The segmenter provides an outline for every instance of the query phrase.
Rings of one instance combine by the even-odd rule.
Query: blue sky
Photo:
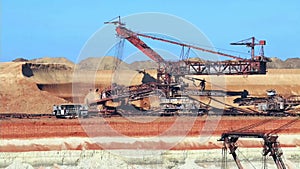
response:
[[[265,55],[272,57],[278,57],[284,59],[291,57],[300,57],[299,43],[300,41],[300,13],[299,8],[300,4],[300,0],[291,0],[287,1],[279,0],[248,0],[222,1],[218,0],[202,1],[186,1],[180,0],[164,1],[154,0],[150,1],[142,0],[120,1],[103,1],[99,0],[95,1],[67,0],[47,0],[43,1],[39,0],[1,0],[1,38],[0,61],[9,61],[21,57],[29,59],[44,57],[66,57],[72,61],[76,60],[82,48],[88,39],[99,29],[104,26],[103,22],[107,21],[117,16],[126,16],[137,13],[150,12],[161,12],[177,16],[190,22],[200,29],[210,40],[215,47],[225,49],[247,52],[249,49],[230,46],[229,43],[248,38],[252,36],[266,40]]]

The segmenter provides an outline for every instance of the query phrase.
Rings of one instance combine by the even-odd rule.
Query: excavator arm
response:
[[[164,62],[164,60],[158,53],[153,50],[144,42],[139,38],[137,34],[133,32],[122,26],[117,26],[116,29],[117,34],[122,38],[125,38],[127,40],[140,50],[146,55],[154,61],[157,62]]]
[[[165,39],[148,35],[132,32],[132,31],[128,29],[123,26],[117,26],[116,29],[117,34],[122,38],[124,38],[126,39],[135,46],[139,49],[154,61],[159,62],[163,61],[163,58],[153,50],[141,40],[138,36],[140,36],[151,39],[169,43],[177,45],[184,47],[195,49],[201,51],[210,53],[218,55],[224,56],[238,60],[243,60],[243,58],[227,54],[220,52],[215,51],[206,49],[193,45]]]
[[[132,31],[126,28],[125,24],[121,23],[120,16],[118,21],[108,22],[104,23],[116,24],[116,31],[118,36],[127,40],[136,47],[140,50],[152,60],[158,63],[163,63],[163,67],[158,74],[158,81],[164,82],[165,81],[170,81],[170,75],[182,76],[187,75],[243,75],[262,74],[266,74],[266,62],[268,62],[268,59],[262,55],[255,57],[253,55],[251,59],[247,59],[215,51],[206,49],[193,45],[170,40],[152,36],[138,33]],[[143,41],[138,37],[143,37],[161,41],[173,44],[206,52],[222,56],[225,56],[233,59],[234,60],[220,61],[204,61],[206,60],[196,61],[186,60],[174,62],[167,62],[156,52],[152,49]],[[260,45],[265,45],[265,41],[264,43],[260,43]],[[165,71],[169,69],[170,71]]]

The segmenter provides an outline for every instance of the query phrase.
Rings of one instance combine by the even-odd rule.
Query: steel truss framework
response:
[[[243,167],[239,159],[238,158],[236,151],[238,147],[236,143],[237,142],[239,138],[260,138],[264,140],[263,151],[263,157],[265,157],[268,155],[272,156],[273,159],[278,169],[286,169],[285,165],[281,157],[283,154],[278,141],[277,140],[278,136],[276,135],[261,133],[256,133],[236,132],[229,132],[227,133],[223,133],[221,137],[222,138],[217,141],[223,141],[224,145],[222,151],[223,159],[222,161],[224,169],[226,166],[226,162],[227,156],[226,158],[227,153],[227,149],[229,149],[229,152],[232,156],[239,169],[243,169]]]

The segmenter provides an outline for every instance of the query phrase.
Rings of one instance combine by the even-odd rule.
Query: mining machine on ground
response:
[[[276,93],[276,90],[273,89],[267,90],[267,96],[263,97],[243,97],[237,98],[233,101],[240,106],[244,106],[248,107],[250,106],[254,106],[253,108],[260,113],[265,113],[266,115],[275,116],[295,116],[299,115],[299,112],[295,111],[294,111],[300,104],[300,95],[291,95],[287,97],[282,96]]]
[[[258,41],[258,44],[255,38],[250,38],[250,42],[245,41],[234,43],[232,45],[245,45],[251,48],[251,58],[247,59],[207,49],[190,44],[170,40],[162,38],[134,32],[125,27],[126,25],[119,20],[105,23],[107,24],[115,24],[117,36],[128,41],[152,60],[158,63],[156,78],[149,78],[153,80],[146,80],[150,75],[145,71],[143,71],[144,77],[141,85],[129,86],[123,86],[116,84],[111,85],[111,87],[102,91],[98,100],[89,103],[91,111],[98,112],[103,115],[110,115],[115,114],[128,115],[133,114],[134,110],[139,110],[146,111],[141,114],[157,114],[159,111],[161,115],[186,114],[199,115],[207,113],[210,105],[199,100],[191,96],[218,97],[223,97],[228,93],[224,91],[205,90],[205,79],[196,78],[192,78],[188,76],[203,75],[263,75],[267,73],[266,63],[270,60],[261,52],[259,56],[254,56],[254,46],[259,45],[262,52],[265,41]],[[192,49],[227,57],[232,60],[220,61],[214,61],[204,60],[194,61],[188,58],[176,61],[167,61],[143,41],[140,37],[151,39],[180,46],[188,50]],[[196,90],[188,88],[188,84],[182,79],[186,79],[200,82],[201,88]],[[160,102],[155,106],[148,102],[154,98]],[[139,102],[139,104],[132,104],[135,103]]]

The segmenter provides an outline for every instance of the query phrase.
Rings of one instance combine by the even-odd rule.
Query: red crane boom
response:
[[[266,62],[268,62],[268,58],[264,57],[263,53],[259,56],[254,56],[254,49],[253,49],[255,45],[265,45],[265,41],[261,41],[257,44],[253,42],[245,42],[231,43],[234,45],[245,45],[252,48],[252,55],[251,59],[245,59],[235,56],[211,50],[206,49],[193,45],[165,39],[144,34],[136,33],[126,28],[120,20],[111,22],[105,22],[117,25],[116,30],[118,36],[127,40],[140,50],[152,60],[158,63],[167,63],[159,54],[149,47],[146,43],[142,41],[139,37],[140,36],[173,44],[206,52],[223,56],[235,59],[234,60],[224,61],[195,61],[185,60],[177,62],[168,62],[168,64],[164,64],[164,67],[161,71],[160,69],[158,74],[165,74],[166,78],[164,79],[169,79],[167,74],[171,74],[176,76],[189,75],[219,75],[224,74],[231,75],[248,74],[246,75],[255,74],[266,74]],[[168,69],[167,65],[171,66],[171,69],[167,72],[164,70]],[[251,39],[254,41],[254,38]],[[160,77],[157,78],[160,79]]]
[[[157,62],[164,62],[164,60],[158,53],[153,50],[144,42],[140,39],[139,39],[138,35],[141,36],[141,35],[135,33],[129,30],[124,27],[119,25],[119,26],[116,27],[116,31],[119,36],[126,39],[127,40],[135,46],[140,50],[146,55],[154,61]]]
[[[126,39],[139,49],[149,57],[153,60],[157,62],[162,62],[163,60],[163,58],[158,54],[154,51],[141,40],[137,37],[139,36],[161,41],[173,44],[198,50],[215,54],[232,58],[238,60],[243,60],[243,58],[215,51],[206,49],[196,46],[190,44],[182,43],[174,41],[156,37],[148,35],[137,33],[134,32],[120,25],[118,27],[117,25],[116,31],[119,36]]]
[[[244,59],[236,56],[235,56],[219,52],[211,50],[206,49],[196,46],[188,44],[178,42],[169,40],[156,37],[143,34],[141,34],[137,33],[138,36],[142,36],[148,38],[150,38],[155,40],[159,40],[161,41],[170,43],[182,46],[182,47],[186,47],[198,50],[205,52],[207,52],[219,55],[228,57],[238,60],[242,60]]]

